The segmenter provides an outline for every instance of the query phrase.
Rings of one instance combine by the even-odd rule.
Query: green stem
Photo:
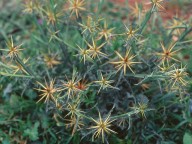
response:
[[[146,74],[126,74],[126,76],[140,78],[168,78],[168,76],[158,75],[148,74],[150,75]]]
[[[153,12],[152,13],[152,9],[151,7],[150,11],[147,12],[145,18],[145,19],[141,24],[141,26],[139,30],[138,34],[141,34],[147,23],[150,19]]]
[[[130,117],[132,115],[136,114],[140,112],[139,110],[135,110],[133,111],[119,115],[115,116],[112,116],[111,119],[115,119],[125,117]]]
[[[25,75],[23,75],[11,74],[3,72],[0,72],[0,75],[4,76],[15,77],[20,77],[24,78],[22,77],[29,78],[33,78],[33,76]]]
[[[187,29],[181,34],[181,35],[178,41],[179,42],[183,40],[191,31],[192,33],[192,27],[191,27]]]
[[[139,110],[133,110],[133,111],[119,115],[115,116],[112,116],[111,119],[123,118],[124,117],[129,117],[133,115],[137,114],[141,111]],[[153,110],[156,110],[154,109],[146,109],[145,112]]]
[[[80,25],[78,24],[78,31],[80,34],[83,39],[83,36]],[[82,19],[80,15],[77,19],[77,23],[81,23],[82,23]]]

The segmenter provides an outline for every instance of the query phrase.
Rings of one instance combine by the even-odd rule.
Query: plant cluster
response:
[[[15,35],[11,35],[7,39],[4,46],[1,50],[3,54],[1,64],[0,74],[4,76],[9,76],[14,78],[18,84],[26,84],[26,88],[22,91],[22,95],[27,95],[27,89],[29,89],[38,96],[34,98],[36,104],[45,106],[44,110],[51,115],[57,124],[64,129],[64,133],[70,135],[69,141],[79,138],[81,142],[86,143],[90,142],[101,143],[112,143],[114,137],[120,139],[115,143],[123,143],[122,138],[133,143],[135,138],[130,138],[131,135],[139,135],[143,138],[153,127],[149,123],[155,119],[156,115],[160,115],[167,116],[165,107],[170,105],[171,109],[178,109],[179,106],[187,105],[190,100],[190,92],[191,80],[187,64],[183,62],[181,56],[184,51],[190,47],[191,40],[186,40],[186,36],[192,31],[192,28],[189,22],[181,20],[177,15],[174,19],[172,23],[164,24],[159,31],[160,26],[154,27],[150,26],[154,19],[154,16],[158,15],[162,12],[166,12],[164,0],[151,0],[148,4],[150,9],[144,10],[143,5],[136,3],[121,13],[125,12],[127,17],[123,22],[110,11],[105,9],[106,2],[102,0],[98,1],[78,0],[27,0],[22,3],[22,14],[29,23],[25,37],[28,36],[26,42],[22,42],[21,37],[18,41]],[[190,123],[188,119],[190,115],[188,107],[182,107],[185,114],[186,123]],[[146,129],[147,129],[143,136],[138,133],[137,129]],[[144,139],[146,143],[154,141],[150,136]],[[133,126],[137,122],[141,124],[138,126]],[[162,125],[161,131],[166,125]],[[138,144],[142,138],[138,138]]]

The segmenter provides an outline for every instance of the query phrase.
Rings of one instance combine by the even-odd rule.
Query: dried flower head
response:
[[[153,4],[152,10],[153,10],[157,9],[155,8],[164,10],[166,9],[162,6],[162,3],[165,1],[163,0],[150,0],[152,1],[146,4]]]
[[[24,9],[23,10],[24,13],[29,13],[30,14],[34,12],[35,10],[39,10],[41,8],[41,4],[40,4],[39,0],[25,0],[23,4]]]
[[[56,102],[56,100],[54,96],[54,95],[58,90],[59,89],[55,87],[55,79],[52,79],[48,84],[46,80],[45,81],[45,85],[44,85],[41,83],[37,81],[37,85],[38,84],[43,88],[39,89],[34,88],[37,90],[41,92],[43,94],[38,95],[41,97],[37,102],[37,103],[44,99],[46,100],[44,102],[46,103],[50,101],[48,100],[54,100],[52,101]]]
[[[33,1],[26,1],[28,2],[24,2],[23,6],[24,6],[23,12],[26,13],[32,13],[34,10],[34,5]]]
[[[85,65],[85,61],[88,60],[92,60],[92,59],[89,55],[89,50],[85,48],[84,49],[77,45],[78,49],[79,47],[78,54],[75,56],[80,56],[81,58],[81,62],[83,59],[83,61]]]
[[[146,117],[145,112],[148,107],[148,105],[144,103],[138,103],[138,109],[141,114],[142,117],[146,119]]]
[[[102,120],[101,115],[99,111],[99,120],[96,120],[92,118],[92,119],[96,124],[96,126],[92,126],[88,129],[94,129],[95,132],[94,133],[92,137],[92,139],[93,141],[95,137],[96,138],[100,137],[101,134],[103,144],[104,142],[105,133],[109,134],[112,133],[116,133],[116,132],[110,129],[111,125],[111,123],[115,120],[110,121],[110,114],[106,117],[108,118],[103,119]]]
[[[57,41],[61,41],[61,38],[60,40],[58,36],[57,36],[60,31],[61,30],[53,31],[49,29],[48,30],[50,36],[49,40],[49,44],[53,39],[59,40]]]
[[[47,24],[49,25],[50,24],[55,25],[56,22],[61,22],[60,18],[63,14],[63,12],[55,12],[49,8],[48,8],[45,10],[44,11],[47,17]]]
[[[129,5],[130,11],[132,13],[130,13],[133,17],[138,18],[140,17],[141,13],[141,8],[140,10],[139,6],[137,2],[135,2],[135,6]]]
[[[132,27],[132,25],[129,29],[125,24],[126,32],[126,33],[122,34],[127,36],[127,40],[134,39],[138,40],[137,39],[138,34],[137,33],[138,29],[134,30]]]
[[[124,72],[124,76],[126,73],[127,66],[131,71],[131,72],[135,74],[131,67],[133,64],[142,63],[140,62],[134,62],[133,59],[137,56],[135,55],[131,55],[130,57],[130,51],[132,49],[129,49],[128,51],[127,49],[125,56],[124,57],[119,53],[116,51],[115,52],[120,59],[119,61],[115,62],[109,62],[118,66],[115,67],[117,68],[117,72],[121,70],[122,68]]]
[[[69,0],[70,6],[69,5],[69,10],[71,10],[71,16],[74,12],[75,13],[77,18],[79,17],[79,15],[80,11],[84,11],[87,9],[84,8],[85,4],[85,1],[83,0]]]
[[[172,87],[175,87],[176,83],[177,84],[181,85],[186,86],[188,82],[184,79],[186,78],[188,74],[189,73],[185,72],[186,66],[184,67],[181,66],[180,70],[179,68],[174,68],[174,70],[169,72],[168,73],[169,77],[170,76],[173,83],[172,82]]]
[[[87,83],[87,80],[83,79],[81,80],[77,83],[76,88],[82,91],[86,90],[89,86],[90,84]]]
[[[81,113],[82,113],[84,112],[79,109],[80,101],[81,100],[77,100],[77,101],[69,103],[68,103],[67,107],[67,111],[69,111],[67,115],[65,117],[69,116],[70,114],[70,117],[73,117]]]
[[[103,90],[108,88],[117,89],[119,89],[110,85],[110,84],[114,82],[113,80],[109,80],[109,78],[104,78],[101,72],[100,75],[100,80],[96,81],[93,81],[100,86],[99,90],[98,91],[99,94],[100,90]]]
[[[104,27],[100,29],[99,28],[99,33],[98,34],[99,38],[97,39],[102,39],[104,36],[105,40],[109,40],[107,39],[112,35],[112,31],[116,28],[108,28],[107,22],[105,20],[104,25]]]
[[[90,44],[86,41],[85,41],[89,48],[88,50],[89,56],[93,59],[95,59],[97,57],[99,59],[100,59],[99,56],[106,57],[108,56],[104,53],[100,51],[102,50],[101,49],[106,43],[106,42],[101,44],[100,46],[97,46],[95,41],[92,37],[92,45]]]
[[[67,90],[67,94],[68,98],[74,94],[75,93],[80,91],[81,90],[76,87],[76,86],[80,80],[78,77],[76,72],[73,72],[71,80],[70,78],[69,80],[66,76],[67,81],[62,82],[64,87],[65,88],[61,88],[61,90]]]
[[[53,68],[55,66],[60,64],[61,63],[58,59],[56,54],[52,55],[54,54],[50,55],[51,54],[47,55],[44,55],[44,61],[48,68]]]
[[[173,51],[171,50],[175,47],[176,43],[175,43],[171,45],[166,49],[164,45],[161,43],[160,42],[161,46],[162,50],[163,48],[163,52],[161,53],[155,53],[161,57],[160,61],[161,60],[163,62],[165,62],[166,61],[168,65],[169,61],[170,59],[171,61],[171,59],[176,61],[180,61],[178,60],[173,57],[180,49]]]
[[[99,22],[103,19],[101,18],[92,18],[91,16],[87,16],[86,22],[84,23],[78,23],[81,27],[83,29],[82,34],[87,31],[89,31],[91,33],[95,32],[98,28],[99,30]]]
[[[0,50],[5,51],[6,51],[9,53],[6,55],[12,59],[15,57],[17,57],[20,51],[24,50],[20,48],[22,45],[23,44],[18,45],[14,45],[12,36],[11,35],[11,39],[7,41],[7,43],[6,44],[9,49],[10,50],[4,49],[0,49]]]

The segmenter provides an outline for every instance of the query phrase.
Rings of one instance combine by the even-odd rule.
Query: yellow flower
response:
[[[95,59],[97,57],[99,60],[99,56],[107,57],[107,55],[105,53],[101,52],[101,48],[106,44],[106,42],[101,44],[100,46],[97,46],[95,41],[94,41],[92,37],[92,45],[90,44],[86,41],[85,41],[89,48],[88,50],[89,56],[93,59]]]
[[[140,62],[135,62],[131,61],[137,56],[135,55],[131,55],[130,57],[130,51],[132,49],[129,49],[128,51],[127,49],[125,56],[124,57],[119,53],[116,51],[115,52],[120,59],[119,61],[115,62],[109,62],[118,66],[115,67],[117,68],[117,72],[122,69],[123,69],[124,73],[125,76],[127,67],[131,70],[131,72],[135,74],[131,67],[133,64],[142,63]]]
[[[49,84],[48,84],[46,80],[45,81],[45,85],[44,85],[41,83],[37,81],[37,83],[43,88],[39,89],[34,88],[37,90],[41,92],[43,94],[38,95],[41,97],[37,102],[37,103],[44,99],[46,100],[44,101],[45,103],[50,101],[48,100],[54,100],[52,101],[56,102],[56,98],[55,100],[54,95],[58,90],[55,86],[55,79],[52,79]]]
[[[79,17],[79,15],[80,11],[84,11],[87,9],[84,8],[85,2],[84,0],[69,0],[70,4],[69,10],[71,10],[71,16],[74,12],[75,13],[77,18]]]
[[[52,68],[56,65],[62,64],[61,63],[61,62],[57,60],[57,55],[45,55],[44,57],[44,61],[46,64],[48,68]]]
[[[108,29],[108,26],[106,21],[104,22],[104,26],[101,30],[100,28],[100,32],[98,33],[99,37],[98,39],[100,39],[104,37],[106,41],[107,39],[108,41],[108,38],[113,34],[111,32],[116,28],[112,28]]]
[[[106,117],[108,118],[103,119],[102,120],[101,115],[99,111],[99,120],[96,120],[92,118],[91,119],[95,122],[96,126],[92,126],[88,129],[94,129],[95,132],[94,133],[92,137],[92,139],[93,141],[95,137],[96,138],[100,137],[101,134],[102,140],[103,144],[104,143],[104,139],[105,133],[109,134],[112,133],[116,133],[116,132],[110,129],[111,125],[111,123],[115,120],[110,121],[110,114]]]
[[[14,65],[9,66],[13,69],[14,69],[14,73],[12,74],[15,74],[19,71],[21,71],[25,73],[25,74],[29,74],[28,73],[22,66],[23,65],[21,65],[17,62],[16,61],[16,66]],[[24,59],[23,63],[26,64],[28,62],[29,58],[28,59]]]
[[[163,48],[163,52],[161,53],[155,53],[160,56],[161,56],[161,57],[160,61],[161,59],[164,63],[166,60],[168,64],[170,59],[177,61],[180,61],[178,60],[173,57],[175,54],[176,53],[180,50],[180,49],[173,51],[171,50],[175,47],[176,43],[175,43],[172,45],[171,45],[166,49],[164,45],[161,43],[160,42],[161,46],[162,50]]]
[[[119,89],[110,85],[110,84],[114,82],[113,80],[108,80],[108,78],[104,78],[101,72],[100,77],[102,78],[98,81],[94,81],[94,82],[99,84],[100,86],[98,93],[99,93],[101,89],[103,90],[108,88]]]
[[[173,82],[172,87],[174,87],[176,83],[180,85],[186,86],[188,82],[184,79],[188,74],[189,73],[185,72],[186,67],[183,68],[182,65],[180,69],[176,68],[172,71],[168,73],[171,78],[171,79]]]
[[[6,44],[9,49],[10,50],[4,49],[0,49],[0,50],[5,51],[9,52],[8,53],[8,55],[6,55],[12,59],[15,57],[17,57],[20,51],[24,50],[20,48],[22,45],[22,44],[16,46],[14,45],[12,36],[11,35],[11,39],[7,41],[7,43]]]

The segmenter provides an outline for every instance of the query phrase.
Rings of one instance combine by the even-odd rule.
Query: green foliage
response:
[[[38,135],[38,128],[40,123],[39,122],[35,122],[35,124],[33,125],[28,126],[31,128],[29,128],[25,130],[24,129],[24,134],[22,135],[27,136],[28,136],[30,140],[34,141],[38,139],[39,138]]]
[[[192,140],[192,135],[190,133],[186,132],[184,135],[183,140],[183,144],[190,144]]]
[[[149,1],[150,6],[146,9],[144,4],[130,6],[130,2],[126,0],[126,6],[119,6],[111,2],[102,0],[98,1],[86,0],[26,0],[7,5],[0,12],[0,79],[0,143],[6,144],[17,143],[33,143],[42,144],[51,143],[72,144],[91,143],[95,144],[106,143],[114,144],[151,143],[173,144],[178,143],[190,144],[191,140],[192,106],[191,60],[192,55],[191,46],[191,35],[192,27],[190,18],[183,20],[182,15],[177,15],[172,19],[166,21],[162,19],[160,11],[165,11],[161,1]],[[183,6],[188,3],[177,1]]]

